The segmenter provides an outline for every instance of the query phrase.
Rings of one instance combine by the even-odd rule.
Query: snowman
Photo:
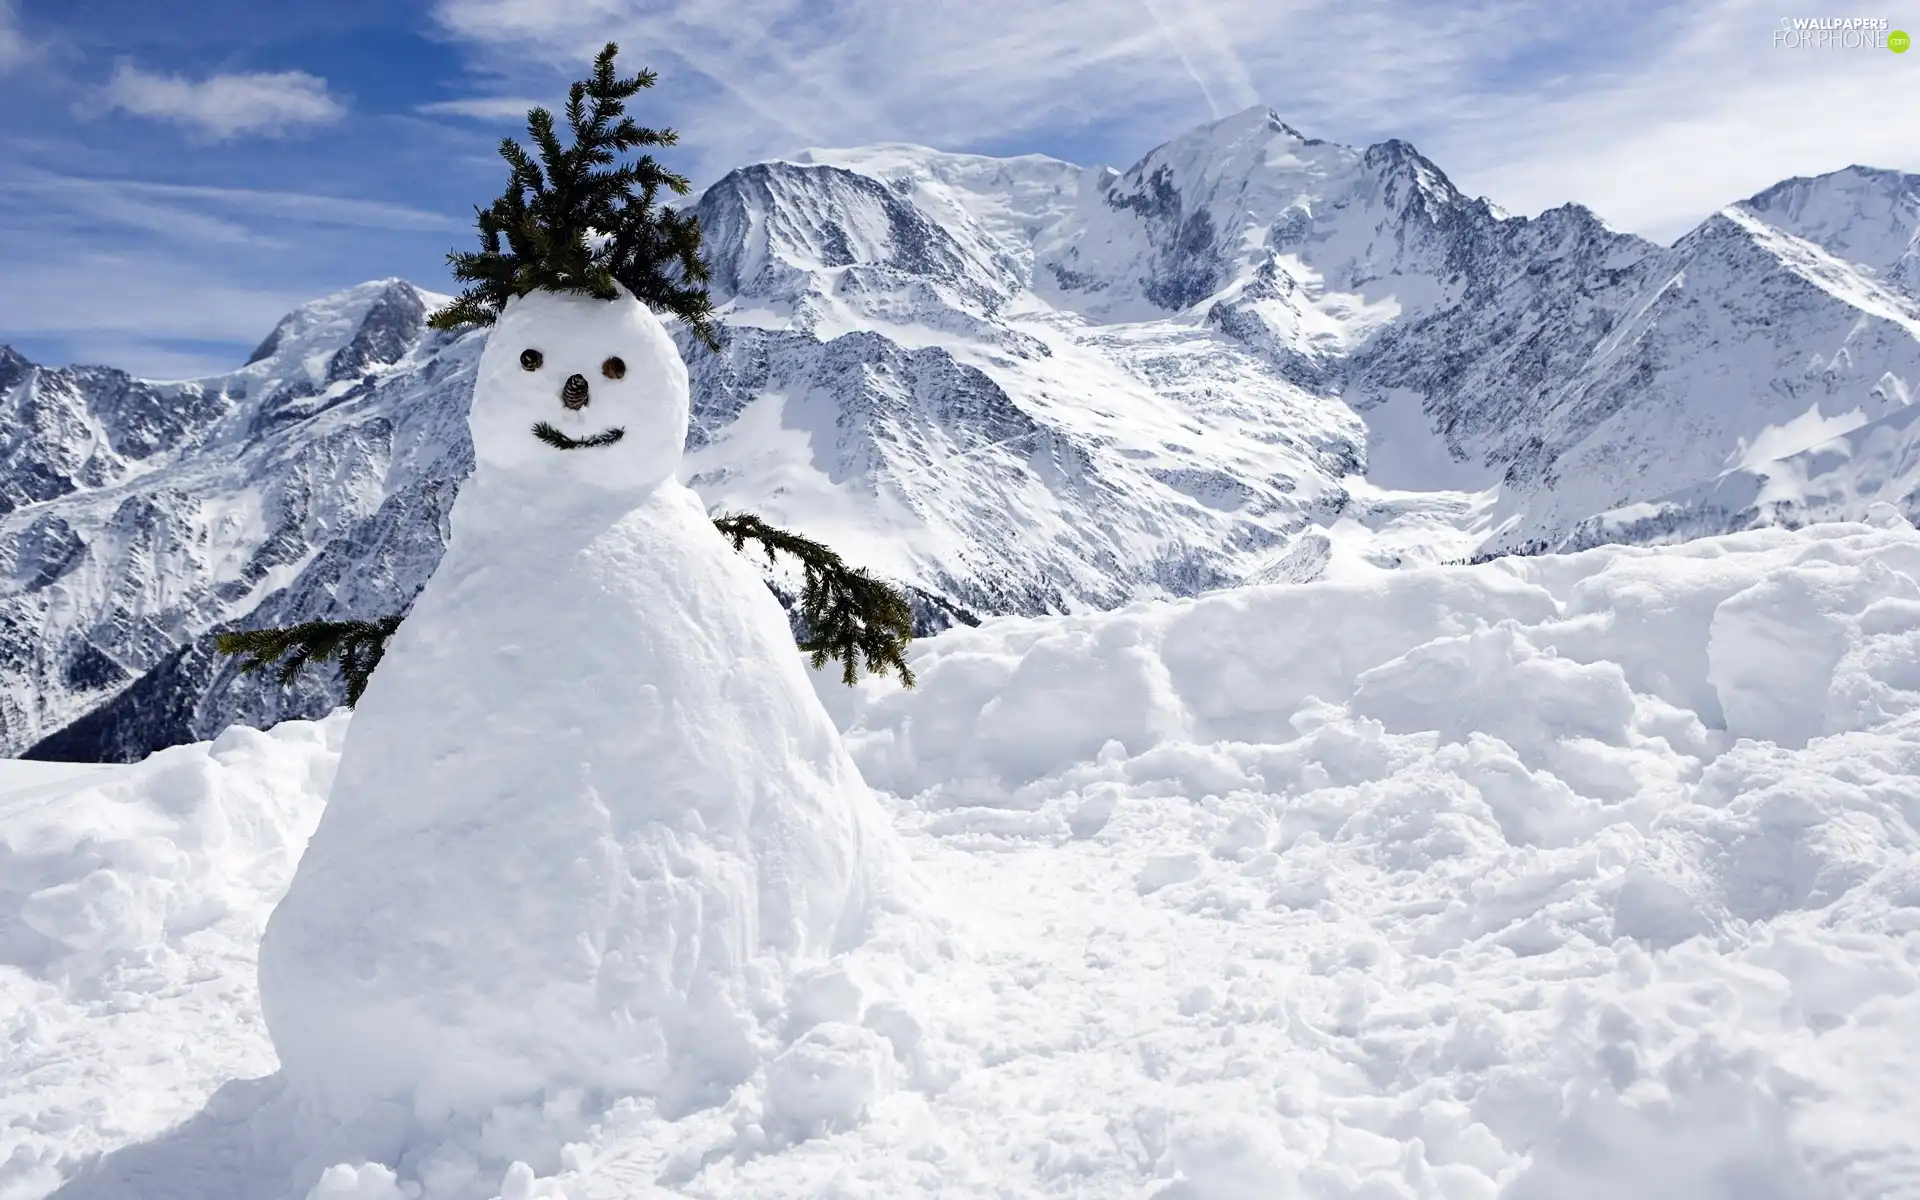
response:
[[[634,292],[651,288],[704,333],[705,299],[688,242],[679,283],[663,284],[620,256],[638,243],[621,222],[653,221],[642,233],[671,237],[673,216],[583,207],[572,215],[613,226],[611,236],[564,228],[546,240],[578,252],[557,263],[497,271],[455,309],[492,318],[469,414],[476,467],[453,507],[450,545],[357,706],[324,816],[260,945],[263,1011],[290,1086],[323,1115],[345,1122],[392,1102],[431,1122],[572,1088],[603,1096],[649,1095],[671,1112],[719,1100],[794,1032],[782,996],[796,974],[861,944],[879,923],[909,911],[897,844],[811,687],[779,604],[676,477],[689,422],[688,373],[663,323]],[[614,80],[609,46],[593,79],[574,88],[592,103],[575,123],[576,149],[620,140],[619,98],[651,80]],[[540,193],[515,163],[515,187],[480,220],[513,238],[514,206]],[[487,273],[483,256],[453,256],[472,279]],[[514,289],[543,270],[551,286]],[[546,180],[571,168],[549,160]]]

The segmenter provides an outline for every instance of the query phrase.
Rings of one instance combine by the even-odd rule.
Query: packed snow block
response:
[[[1616,662],[1634,692],[1659,698],[1696,714],[1709,726],[1724,726],[1718,692],[1709,680],[1708,629],[1721,602],[1755,583],[1762,570],[1753,554],[1697,558],[1681,554],[1649,555],[1645,551],[1608,549],[1578,555],[1551,565],[1531,559],[1528,567],[1543,570],[1583,563],[1601,568],[1570,586],[1563,620],[1534,639],[1565,657],[1584,662]]]
[[[822,1023],[769,1062],[762,1122],[767,1133],[780,1141],[794,1141],[844,1130],[857,1122],[895,1083],[899,1068],[893,1048],[881,1034],[866,1028],[835,1022]]]
[[[1827,731],[1827,703],[1837,667],[1860,636],[1857,616],[1873,602],[1888,597],[1912,599],[1920,596],[1920,589],[1910,577],[1874,560],[1855,563],[1815,561],[1774,572],[1720,604],[1713,615],[1708,642],[1709,678],[1716,690],[1730,733],[1798,748]]]
[[[916,652],[917,689],[880,695],[849,724],[864,768],[875,784],[907,796],[957,781],[981,782],[1012,790],[1094,758],[1115,742],[1115,752],[1133,756],[1168,742],[1292,738],[1291,717],[1311,699],[1345,703],[1364,673],[1438,637],[1461,636],[1505,620],[1535,625],[1557,614],[1551,594],[1533,583],[1500,572],[1439,568],[1379,574],[1361,581],[1249,587],[1186,601],[1144,603],[1116,613],[1048,620],[996,619],[974,629],[949,631]],[[1460,708],[1443,717],[1456,724]]]
[[[1662,1073],[1661,1087],[1626,1091],[1597,1082],[1567,1089],[1564,1112],[1532,1154],[1529,1164],[1500,1195],[1511,1200],[1608,1200],[1627,1195],[1648,1200],[1777,1200],[1849,1193],[1829,1189],[1797,1154],[1791,1122],[1793,1101],[1780,1082],[1762,1076],[1750,1062],[1710,1044],[1675,1057]]]
[[[415,1200],[415,1196],[404,1189],[394,1172],[383,1164],[369,1163],[354,1165],[341,1163],[327,1168],[307,1195],[307,1200]]]
[[[341,1121],[395,1099],[426,1121],[478,1113],[561,1087],[657,1096],[668,1110],[717,1099],[779,1049],[782,990],[795,969],[860,944],[881,907],[896,903],[893,837],[810,684],[781,610],[751,564],[723,541],[695,496],[673,480],[687,422],[686,373],[663,327],[640,304],[531,295],[508,306],[483,353],[471,422],[478,467],[454,508],[450,549],[395,638],[355,714],[326,814],[261,944],[260,985],[266,1020],[292,1086]],[[539,420],[581,445],[566,449],[530,431]]]
[[[236,726],[212,744],[170,748],[135,765],[74,773],[12,794],[0,793],[7,828],[0,830],[0,964],[51,977],[70,972],[75,962],[178,949],[180,939],[223,921],[283,887],[319,808],[309,793],[324,780],[342,723],[289,722],[267,733]]]
[[[1612,663],[1581,664],[1535,647],[1516,622],[1507,622],[1460,636],[1435,639],[1359,676],[1350,708],[1355,714],[1377,718],[1390,733],[1437,732],[1447,741],[1466,742],[1475,732],[1502,739],[1525,756],[1537,756],[1555,740],[1583,737],[1623,745],[1635,715],[1634,698],[1619,667]]]
[[[1556,614],[1552,597],[1537,585],[1505,574],[1448,567],[1394,572],[1354,580],[1231,591],[1202,599],[1170,621],[1161,652],[1180,695],[1189,702],[1197,728],[1208,738],[1267,740],[1290,729],[1289,719],[1311,698],[1339,704],[1350,698],[1363,672],[1391,661],[1434,638],[1458,636],[1507,620],[1533,625]]]
[[[1870,729],[1920,708],[1920,600],[1889,596],[1867,606],[1858,620],[1859,637],[1836,667],[1827,702],[1828,732]]]
[[[995,778],[1025,781],[1057,770],[1063,757],[1072,762],[1093,758],[1110,739],[1141,749],[1184,734],[1186,713],[1150,640],[1154,631],[1136,622],[1065,631],[1036,643],[1018,662],[993,696],[981,706],[973,733],[977,744],[992,749],[984,765]]]
[[[1711,917],[1690,889],[1670,876],[1678,873],[1665,863],[1657,864],[1667,870],[1656,870],[1646,863],[1636,863],[1627,870],[1614,897],[1613,936],[1637,939],[1659,948],[1669,947],[1712,930]]]

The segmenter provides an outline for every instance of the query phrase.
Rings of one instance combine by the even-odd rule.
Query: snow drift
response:
[[[839,704],[864,772],[877,785],[908,795],[985,783],[1012,792],[1101,753],[1139,756],[1175,744],[1289,742],[1329,704],[1396,734],[1432,731],[1453,742],[1478,732],[1565,772],[1570,746],[1663,744],[1672,753],[1707,754],[1730,734],[1802,748],[1810,738],[1868,728],[1904,714],[1915,675],[1898,668],[1920,600],[1920,560],[1904,520],[1895,532],[1834,524],[1800,534],[1762,530],[1660,549],[1608,548],[1575,555],[1501,559],[1482,567],[1353,573],[1312,586],[1233,589],[1179,604],[1151,603],[1087,617],[1000,620],[925,642],[915,662],[924,686],[910,693],[867,686],[857,702]]]

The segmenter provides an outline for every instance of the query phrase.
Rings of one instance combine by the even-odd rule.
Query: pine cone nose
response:
[[[561,396],[563,404],[570,410],[577,410],[586,406],[589,401],[589,384],[582,374],[576,373],[569,376],[564,383]]]

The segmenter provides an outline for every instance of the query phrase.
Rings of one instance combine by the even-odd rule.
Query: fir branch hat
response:
[[[618,44],[609,42],[596,58],[592,78],[572,83],[564,111],[573,145],[561,145],[552,113],[540,106],[528,111],[528,130],[537,158],[509,137],[498,148],[512,170],[506,191],[487,208],[475,210],[483,249],[448,254],[455,276],[468,285],[454,302],[430,317],[436,329],[492,325],[511,298],[542,290],[618,300],[624,291],[641,302],[680,318],[703,345],[718,348],[697,217],[657,203],[662,186],[679,196],[691,191],[687,178],[664,168],[649,153],[623,164],[618,156],[638,147],[675,145],[677,132],[640,126],[625,113],[626,101],[657,80],[651,69],[623,79],[613,69]]]

